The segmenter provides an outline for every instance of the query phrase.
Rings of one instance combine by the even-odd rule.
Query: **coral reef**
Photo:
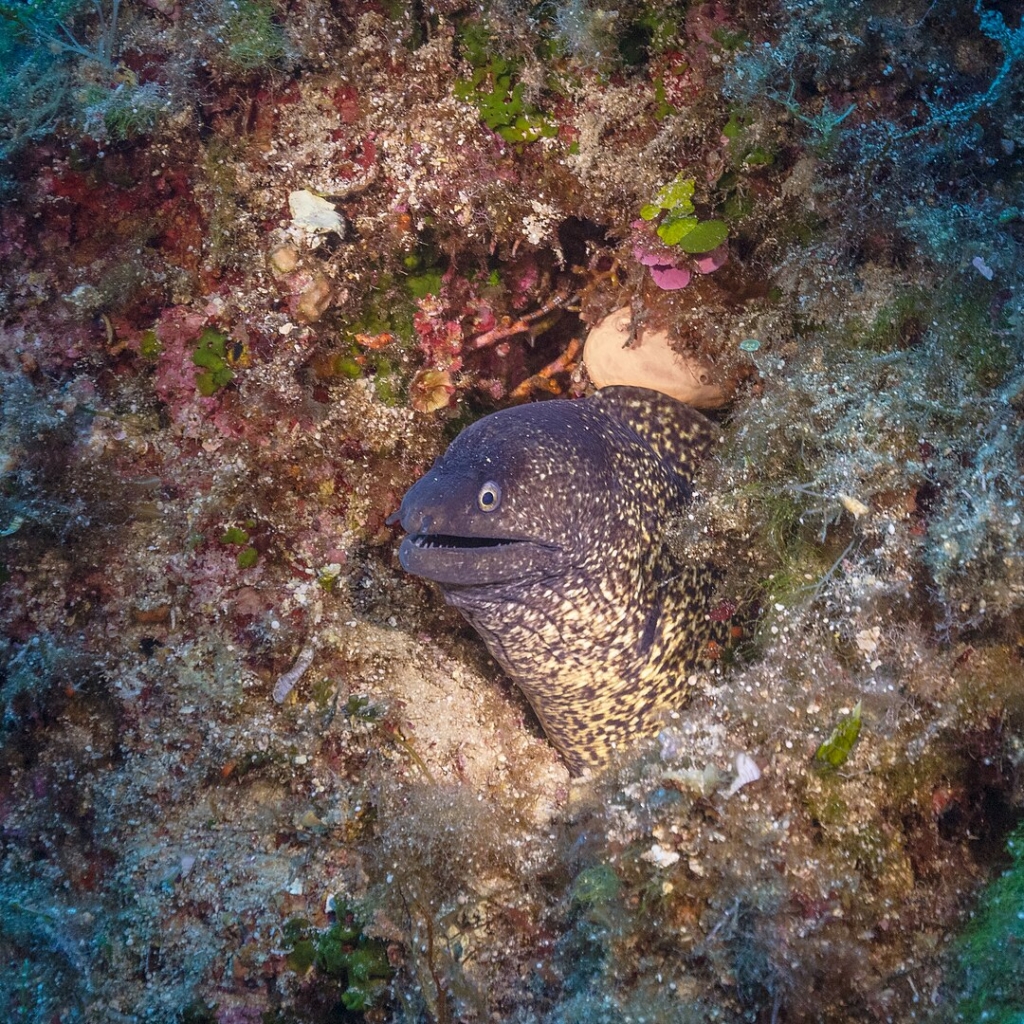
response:
[[[1020,2],[776,0],[762,4],[654,0],[400,4],[379,0],[0,0],[0,952],[0,1018],[14,1022],[484,1021],[944,1021],[1019,1018],[1024,636],[1024,125]],[[595,324],[628,307],[627,342],[657,337],[664,358],[728,384],[730,405],[715,411],[724,438],[698,478],[696,501],[669,527],[678,555],[717,566],[721,615],[744,626],[660,733],[604,772],[573,782],[520,696],[434,590],[400,572],[388,519],[404,493],[467,422],[513,402],[589,394],[581,342]]]

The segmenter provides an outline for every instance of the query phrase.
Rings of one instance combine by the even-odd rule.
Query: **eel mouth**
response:
[[[406,536],[399,549],[399,561],[406,571],[448,586],[459,587],[488,585],[553,575],[562,567],[563,554],[560,548],[527,538],[463,536],[439,533],[421,533]]]
[[[507,547],[528,542],[517,538],[477,537],[460,536],[445,534],[414,534],[407,538],[412,545],[419,549],[435,549],[456,550],[490,548],[490,549]]]

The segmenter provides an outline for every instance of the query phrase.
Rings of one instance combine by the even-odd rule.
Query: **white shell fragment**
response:
[[[981,256],[975,256],[971,262],[975,269],[987,280],[991,281],[994,276],[994,271]]]
[[[598,389],[616,384],[644,387],[661,392],[697,408],[712,409],[725,405],[731,397],[733,385],[719,375],[711,364],[695,355],[677,352],[672,348],[667,331],[640,330],[631,347],[624,347],[628,339],[632,314],[628,306],[615,311],[595,325],[586,339],[583,360],[590,378]]]
[[[859,518],[871,512],[870,507],[854,497],[841,493],[838,497],[844,508],[852,514],[855,518]]]
[[[662,777],[664,781],[674,785],[678,789],[683,792],[693,792],[705,797],[709,796],[717,790],[722,780],[721,775],[716,767],[709,763],[702,769],[694,768],[664,772]]]
[[[309,643],[301,650],[292,667],[277,679],[273,692],[273,699],[279,704],[284,702],[303,675],[311,665],[315,655],[315,644]]]
[[[331,232],[344,233],[344,221],[332,203],[305,189],[293,191],[289,195],[289,207],[292,217],[292,227],[301,232],[313,235]]]
[[[761,772],[753,758],[742,752],[736,755],[734,764],[736,776],[726,793],[726,797],[731,797],[743,787],[761,778]]]
[[[655,842],[649,850],[640,855],[640,859],[651,863],[658,867],[669,867],[680,861],[680,854],[675,851],[665,849],[659,844]]]

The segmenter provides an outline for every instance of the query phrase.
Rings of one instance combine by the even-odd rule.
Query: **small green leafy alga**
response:
[[[723,221],[715,219],[704,221],[695,216],[695,209],[692,199],[695,188],[695,178],[684,178],[681,174],[660,189],[652,203],[645,204],[640,211],[641,218],[650,222],[661,217],[656,230],[659,237],[666,245],[676,246],[684,252],[694,254],[709,252],[723,243],[728,235],[728,227]]]
[[[816,764],[823,767],[838,768],[846,762],[859,736],[861,728],[861,716],[862,704],[859,700],[850,714],[838,722],[828,739],[819,746],[814,759]]]
[[[211,328],[206,328],[197,340],[192,358],[193,364],[203,371],[196,375],[196,386],[202,396],[211,397],[233,379],[234,375],[229,365],[226,343],[226,336]]]

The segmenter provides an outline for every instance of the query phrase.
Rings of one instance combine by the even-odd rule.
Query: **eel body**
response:
[[[396,515],[407,533],[398,554],[406,571],[436,582],[449,603],[458,608],[482,637],[493,656],[526,694],[546,733],[574,771],[607,763],[614,752],[656,729],[663,712],[683,705],[693,669],[704,662],[723,628],[709,612],[713,576],[707,566],[681,564],[668,550],[665,530],[672,515],[690,501],[694,466],[713,444],[714,428],[699,412],[665,395],[637,387],[609,387],[586,399],[548,401],[495,412],[464,429],[434,466],[408,490]]]

